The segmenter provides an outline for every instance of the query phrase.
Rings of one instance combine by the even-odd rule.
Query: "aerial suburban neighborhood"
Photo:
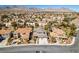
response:
[[[79,30],[79,13],[70,9],[66,8],[32,8],[26,7],[28,8],[20,7],[5,7],[7,8],[0,9],[0,46],[12,46],[27,45],[25,46],[30,45],[73,45],[75,42],[75,38],[77,34],[77,30]]]

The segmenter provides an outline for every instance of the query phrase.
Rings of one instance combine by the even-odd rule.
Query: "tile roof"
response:
[[[3,28],[1,31],[0,29],[0,34],[6,34],[11,32],[13,30],[8,29],[4,30]]]
[[[19,28],[14,32],[19,33],[23,33],[21,34],[25,33],[29,34],[32,30],[32,28]]]

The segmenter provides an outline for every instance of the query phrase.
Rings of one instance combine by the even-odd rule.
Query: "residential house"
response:
[[[26,25],[31,26],[29,25],[35,26],[35,22],[33,21],[28,21],[30,22],[26,22]]]
[[[43,19],[41,20],[43,21],[38,21],[39,26],[43,26],[43,27],[47,24],[47,20]]]
[[[52,32],[50,32],[50,36],[52,37],[59,38],[65,38],[66,37],[65,32],[61,29],[54,27],[52,28]]]
[[[23,19],[19,19],[21,20],[18,20],[17,24],[21,25],[25,25],[24,24],[25,21]]]
[[[6,27],[11,27],[11,22],[6,22],[8,23],[4,23]]]
[[[19,28],[14,32],[18,34],[18,32],[21,36],[21,38],[29,40],[30,34],[32,32],[32,28]]]
[[[39,28],[34,29],[33,34],[34,39],[36,39],[36,44],[40,44],[40,45],[44,44],[48,44],[48,39],[47,41],[48,37],[47,34],[45,30],[43,28],[39,27]]]

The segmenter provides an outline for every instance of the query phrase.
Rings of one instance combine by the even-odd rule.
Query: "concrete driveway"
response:
[[[1,48],[0,49],[0,53],[40,53],[38,52],[45,53],[79,53],[79,32],[78,30],[78,34],[75,41],[75,44],[71,46],[55,46],[49,45],[51,46],[47,45],[38,45],[40,46],[36,45],[24,46],[15,47],[11,47],[7,48],[9,47]]]

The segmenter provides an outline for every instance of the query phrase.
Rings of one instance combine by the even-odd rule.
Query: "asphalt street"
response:
[[[14,47],[10,47],[0,48],[0,53],[79,53],[79,31],[76,33],[78,33],[75,41],[75,44],[71,46],[55,46],[49,45],[51,46],[47,45],[36,45],[24,46]]]

